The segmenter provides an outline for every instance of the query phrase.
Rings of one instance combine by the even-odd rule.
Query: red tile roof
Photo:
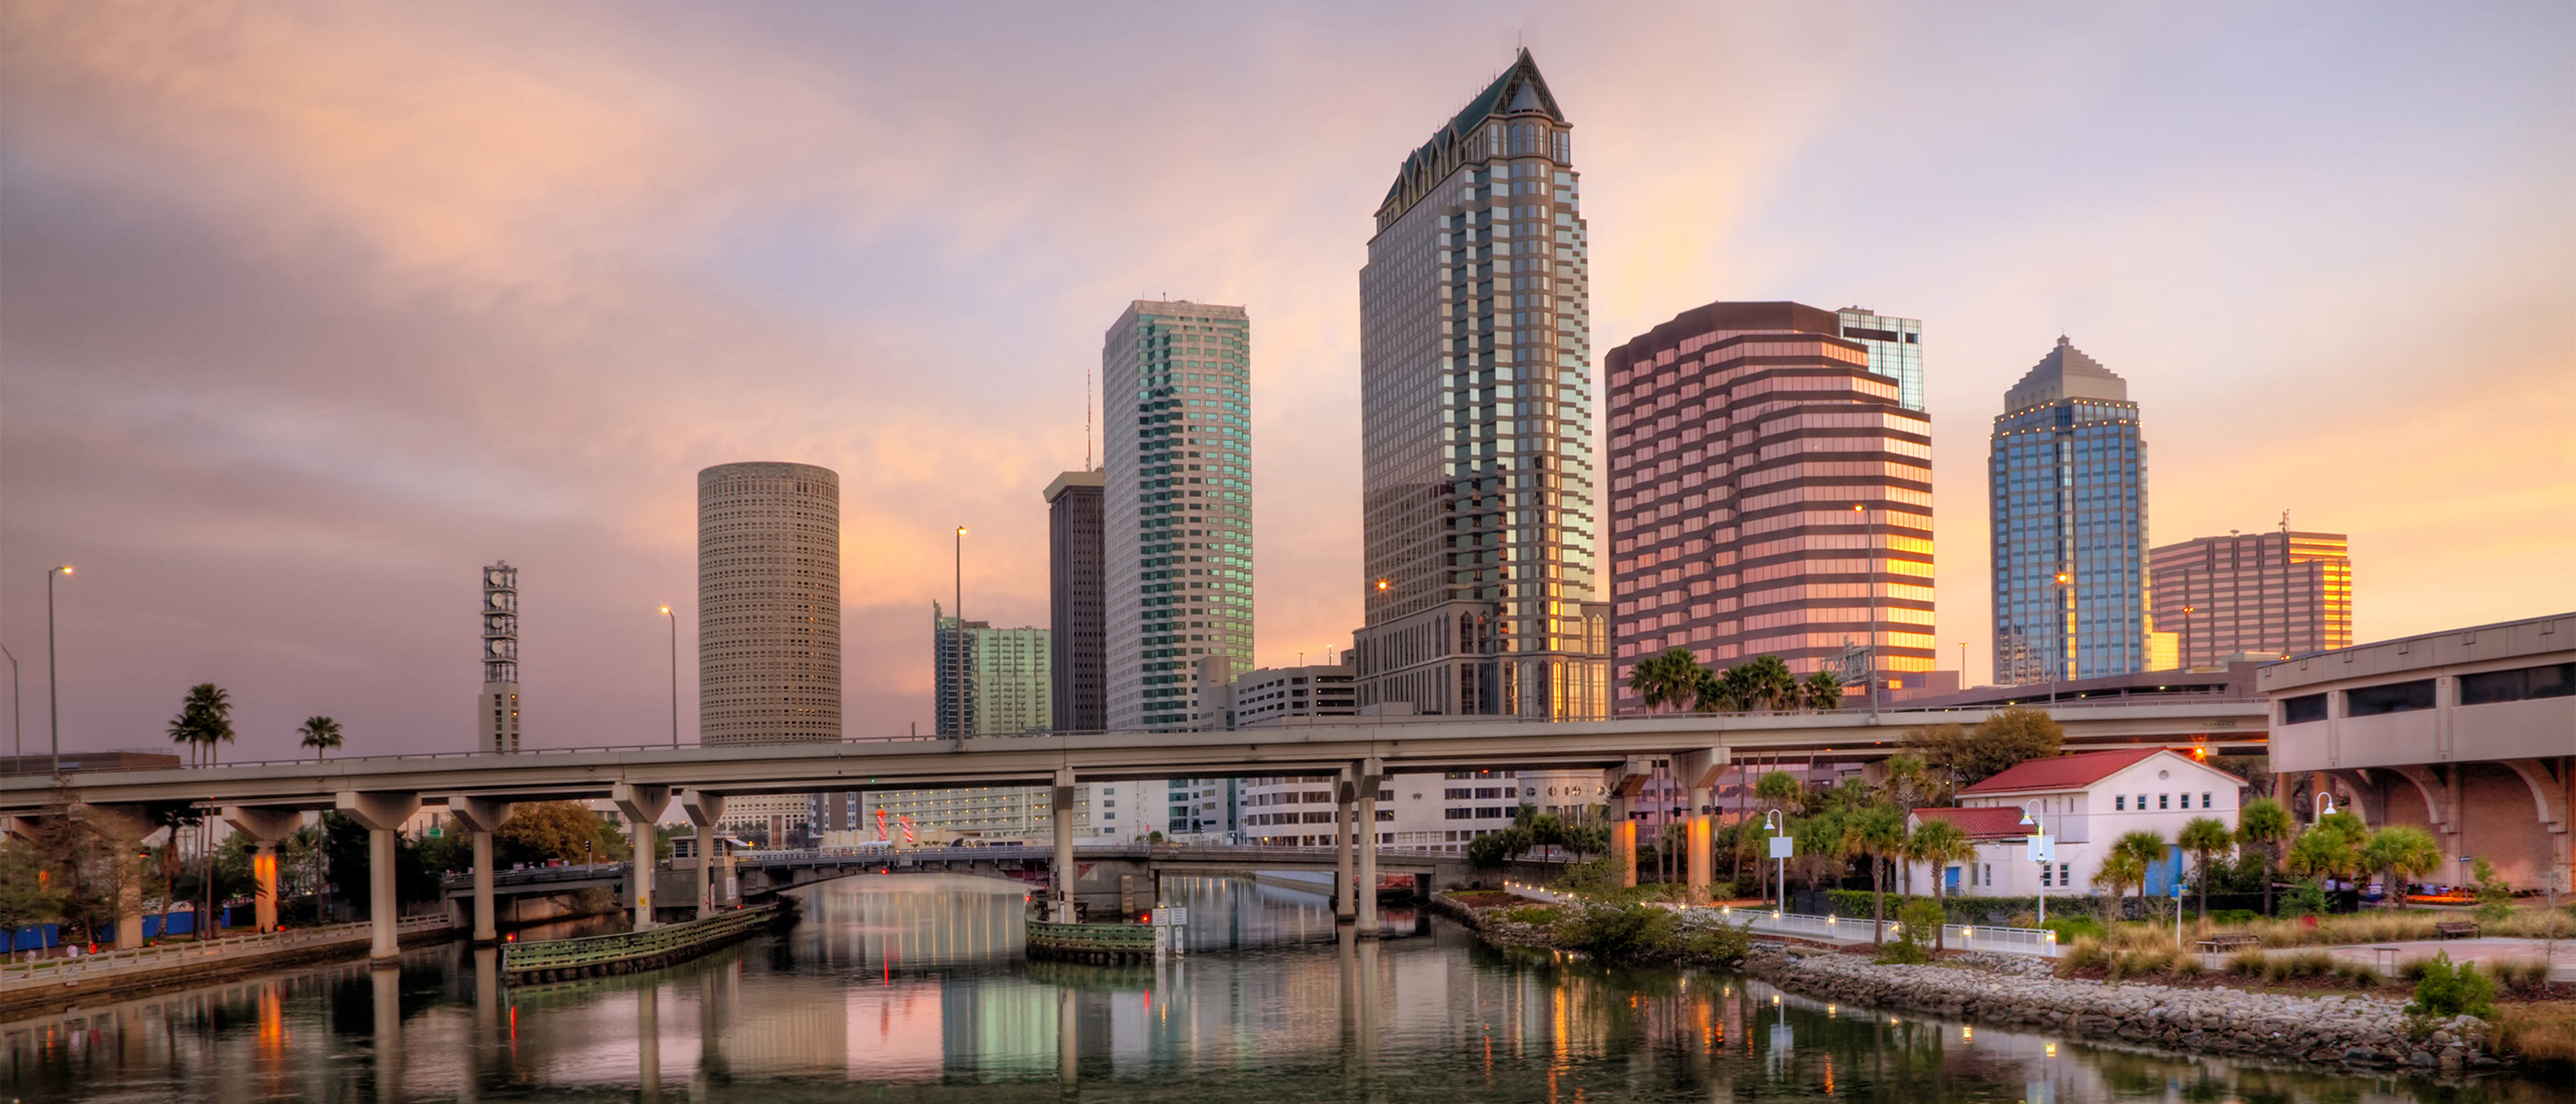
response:
[[[2016,807],[1997,807],[1960,808],[1950,807],[1920,808],[1913,811],[1913,816],[1921,821],[1946,820],[1957,825],[1972,839],[2025,838],[2036,829],[2023,823],[2023,810]]]
[[[2089,786],[2121,770],[2167,750],[2151,747],[2075,754],[2026,761],[1978,783],[1961,789],[1962,794],[2079,789]]]

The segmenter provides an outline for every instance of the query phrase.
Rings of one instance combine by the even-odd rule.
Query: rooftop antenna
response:
[[[1085,444],[1086,454],[1084,471],[1090,471],[1093,467],[1093,451],[1092,438],[1093,400],[1091,374],[1086,363],[1085,374]]]

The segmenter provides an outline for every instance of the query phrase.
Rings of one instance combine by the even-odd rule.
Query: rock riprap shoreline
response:
[[[2424,1035],[2415,1035],[2401,1001],[2357,996],[2310,996],[2058,978],[2036,962],[1984,961],[1980,955],[1936,965],[1879,965],[1861,957],[1761,945],[1743,963],[1745,973],[1795,993],[1835,1001],[2196,1053],[2221,1053],[2344,1066],[2407,1066],[2450,1069],[2498,1064],[2482,1050],[2484,1021],[2468,1016],[2430,1022]]]

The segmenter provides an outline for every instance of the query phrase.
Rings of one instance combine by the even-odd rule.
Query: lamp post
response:
[[[962,525],[955,528],[954,545],[954,616],[956,620],[952,643],[951,690],[955,736],[969,736],[966,714],[965,629],[962,607],[962,540],[969,530]]]
[[[662,605],[659,610],[669,623],[670,645],[671,742],[674,749],[679,748],[677,702],[676,641],[676,616],[671,605]]]
[[[2059,681],[2067,675],[2067,656],[2073,645],[2074,628],[2069,624],[2069,613],[2073,598],[2070,572],[2061,571],[2055,575],[2059,600],[2056,621],[2062,641],[2053,649],[2050,707],[2056,705]]]
[[[48,642],[49,723],[51,731],[52,757],[52,773],[58,777],[62,774],[59,731],[59,700],[55,621],[55,579],[59,576],[69,576],[75,571],[71,565],[62,565],[48,569]]]
[[[12,773],[22,769],[23,752],[22,711],[20,704],[19,666],[13,654],[8,651],[4,645],[0,645],[0,656],[7,657],[12,673],[13,739],[13,750]]]
[[[2041,865],[2042,884],[2035,888],[2037,902],[2037,922],[2039,927],[2045,928],[2046,867],[2053,859],[2053,849],[2036,812],[2032,807],[2039,803],[2037,798],[2025,802],[2023,822],[2031,826],[2028,846],[2030,858]]]
[[[2182,635],[2182,652],[2180,666],[2186,673],[2192,669],[2191,659],[2191,617],[2196,611],[2196,607],[2188,604],[2181,607],[2184,620]]]

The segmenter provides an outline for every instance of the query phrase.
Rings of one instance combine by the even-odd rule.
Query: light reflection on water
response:
[[[1545,955],[1499,953],[1452,926],[1401,915],[1383,943],[1340,939],[1323,898],[1234,879],[1166,880],[1166,891],[1191,910],[1187,956],[1157,964],[1106,967],[1021,960],[1022,886],[964,877],[902,876],[829,882],[805,891],[806,915],[797,929],[655,973],[539,986],[498,986],[490,953],[445,946],[409,952],[399,974],[357,964],[304,969],[2,1024],[9,1095],[23,1099],[837,1101],[863,1085],[877,1098],[913,1100],[1194,1099],[1233,1091],[1251,1100],[1716,1100],[1767,1097],[2070,1104],[2080,1101],[2339,1102],[2550,1099],[2537,1081],[2500,1079],[2450,1085],[2396,1077],[2345,1078],[2103,1048],[1804,1000],[1726,975],[1663,970],[1607,971]]]

